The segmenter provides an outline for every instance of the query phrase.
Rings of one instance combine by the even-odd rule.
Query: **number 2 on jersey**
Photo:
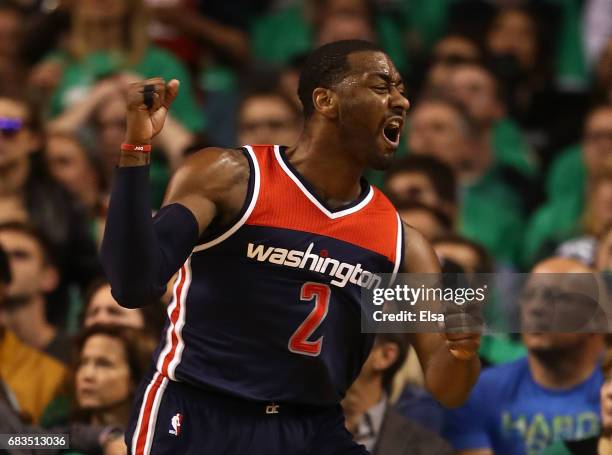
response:
[[[320,325],[327,314],[329,305],[331,291],[329,286],[320,283],[306,282],[301,287],[300,299],[303,301],[315,300],[315,306],[311,312],[294,333],[289,340],[288,347],[291,352],[312,356],[317,356],[320,354],[323,340],[323,335],[314,341],[309,341],[308,339]]]

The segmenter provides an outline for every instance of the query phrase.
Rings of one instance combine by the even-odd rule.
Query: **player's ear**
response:
[[[315,110],[319,112],[326,117],[331,118],[335,118],[337,115],[337,109],[338,101],[337,94],[333,90],[325,88],[319,87],[313,91],[312,97],[313,103]]]

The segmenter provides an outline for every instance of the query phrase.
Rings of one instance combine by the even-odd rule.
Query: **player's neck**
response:
[[[364,169],[351,155],[350,151],[344,149],[341,141],[333,137],[333,135],[313,134],[305,130],[296,145],[287,149],[286,154],[288,159],[292,165],[307,182],[315,189],[317,193],[330,207],[339,206],[352,202],[361,194],[360,180]]]

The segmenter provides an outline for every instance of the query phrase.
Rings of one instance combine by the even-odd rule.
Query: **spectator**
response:
[[[93,326],[85,331],[78,341],[78,365],[75,372],[75,405],[73,421],[92,424],[111,425],[124,429],[127,425],[134,392],[147,371],[152,354],[149,341],[139,332],[124,328],[99,326]],[[104,369],[98,366],[105,365]]]
[[[55,290],[59,282],[59,275],[48,245],[43,237],[34,230],[24,225],[16,223],[0,225],[0,243],[8,254],[11,266],[12,282],[8,289],[7,298],[3,310],[3,316],[7,327],[13,331],[22,342],[49,355],[67,364],[70,360],[70,339],[60,330],[48,322],[46,315],[47,300],[45,296]]]
[[[533,177],[536,169],[530,157],[531,152],[520,131],[518,125],[506,116],[503,92],[499,82],[491,70],[484,65],[474,62],[468,62],[455,65],[449,76],[447,87],[449,94],[462,104],[470,116],[475,122],[482,142],[491,148],[497,162],[515,170],[526,178]]]
[[[500,77],[506,94],[506,106],[511,117],[516,120],[524,131],[530,146],[540,154],[544,167],[548,165],[550,159],[557,150],[574,142],[579,138],[580,131],[576,128],[584,112],[586,99],[581,93],[574,91],[561,92],[554,84],[554,58],[556,50],[552,39],[558,25],[556,14],[552,10],[532,2],[528,7],[512,7],[500,9],[492,21],[486,37],[486,47],[491,56],[494,68]],[[560,104],[564,105],[563,115],[552,107]],[[549,15],[544,20],[544,13]]]
[[[535,265],[522,298],[523,339],[528,351],[527,357],[483,371],[466,404],[459,408],[447,412],[445,434],[459,454],[478,453],[484,455],[489,453],[518,455],[538,453],[552,442],[561,438],[579,438],[597,434],[599,430],[599,389],[604,381],[597,363],[604,343],[602,335],[576,332],[575,319],[582,319],[586,309],[581,295],[584,278],[593,271],[575,260],[552,258]],[[554,323],[554,312],[567,311],[563,319]],[[560,327],[568,327],[574,333],[557,333]]]
[[[61,363],[43,353],[24,344],[5,326],[4,318],[0,315],[0,404],[6,404],[0,411],[0,426],[9,422],[3,417],[10,414],[15,419],[19,418],[37,423],[45,408],[57,394],[64,380],[66,372]],[[0,245],[0,313],[4,310],[12,277],[8,257]]]
[[[549,201],[553,201],[575,197],[580,198],[584,197],[588,175],[593,175],[612,164],[612,129],[611,125],[612,119],[612,104],[604,103],[593,108],[588,114],[584,122],[584,128],[581,146],[572,147],[564,151],[552,165],[547,182],[547,194]]]
[[[238,115],[239,120],[238,139],[238,144],[272,144],[292,146],[297,139],[301,131],[301,113],[287,96],[280,92],[274,91],[256,91],[246,95],[241,102]]]
[[[455,222],[458,208],[456,180],[452,169],[447,165],[434,157],[422,155],[410,155],[399,160],[388,170],[385,178],[384,189],[387,195],[397,204],[413,202],[418,202],[443,212]]]
[[[30,224],[42,233],[49,242],[56,261],[57,268],[61,273],[60,286],[51,298],[53,302],[49,315],[51,322],[61,325],[65,324],[68,304],[67,289],[71,283],[85,289],[91,279],[100,273],[100,269],[94,244],[90,237],[84,215],[67,192],[48,177],[47,171],[42,165],[39,155],[32,152],[38,148],[38,141],[33,114],[23,101],[5,98],[0,98],[0,168],[0,222],[9,222],[16,221]]]
[[[465,237],[481,242],[500,263],[510,266],[515,265],[518,260],[523,228],[525,204],[522,196],[516,186],[516,174],[504,166],[496,162],[489,147],[480,142],[476,134],[477,128],[465,111],[460,105],[445,98],[430,98],[421,101],[411,112],[408,142],[411,153],[432,156],[444,162],[453,169],[458,179],[462,200],[459,210],[459,230]]]
[[[406,358],[407,346],[404,336],[398,334],[377,334],[374,346],[359,375],[347,392],[342,404],[345,413],[347,429],[353,433],[355,441],[365,446],[373,455],[428,454],[443,455],[452,453],[451,449],[441,438],[402,416],[390,406],[388,401],[394,377]]]
[[[586,118],[582,146],[567,150],[552,166],[547,184],[548,202],[534,213],[528,225],[523,250],[523,264],[527,266],[548,254],[552,253],[559,244],[581,230],[580,217],[584,210],[587,194],[587,181],[589,177],[605,171],[612,163],[612,105],[606,104],[593,109]]]
[[[69,36],[67,49],[56,52],[43,61],[34,71],[43,72],[45,68],[52,68],[60,77],[52,97],[50,109],[51,116],[55,117],[75,103],[88,97],[95,83],[110,76],[125,74],[130,72],[145,78],[160,76],[168,80],[175,78],[180,80],[182,84],[181,90],[173,105],[173,111],[177,119],[184,127],[193,132],[199,131],[202,127],[202,117],[194,101],[189,74],[180,62],[168,52],[148,44],[146,27],[148,17],[141,0],[114,0],[110,2],[100,2],[96,0],[83,0],[74,3],[72,10],[72,28]]]
[[[411,109],[408,136],[408,145],[410,152],[420,155],[433,156],[451,167],[455,173],[460,183],[464,183],[473,178],[474,171],[473,166],[476,131],[476,126],[463,108],[458,104],[446,98],[438,97],[431,97],[421,101]],[[490,160],[489,156],[483,156],[481,161]]]
[[[95,325],[118,326],[141,330],[149,335],[156,340],[161,336],[163,327],[166,320],[165,313],[165,308],[162,303],[148,305],[137,309],[128,309],[120,306],[112,296],[110,284],[104,280],[100,280],[91,286],[86,296],[86,302],[83,314],[83,328],[89,328]]]

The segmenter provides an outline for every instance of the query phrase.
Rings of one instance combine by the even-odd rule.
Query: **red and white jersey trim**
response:
[[[157,420],[157,416],[161,401],[163,395],[169,380],[161,374],[156,373],[146,389],[140,410],[136,428],[131,443],[131,451],[132,455],[149,455],[150,453],[155,431],[155,425]]]
[[[182,336],[182,330],[185,324],[186,306],[187,296],[191,282],[191,255],[180,269],[174,285],[173,298],[171,303],[168,308],[169,325],[166,334],[166,343],[157,360],[157,370],[164,376],[176,381],[175,373],[176,367],[180,362],[184,347],[184,342]]]

